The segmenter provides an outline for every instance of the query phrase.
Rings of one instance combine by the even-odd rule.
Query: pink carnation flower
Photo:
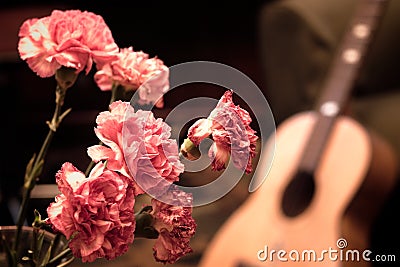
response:
[[[233,103],[232,98],[232,91],[228,89],[224,94],[213,111],[210,114],[207,119],[200,119],[191,126],[188,131],[188,138],[196,147],[203,140],[209,136],[212,136],[214,142],[209,151],[209,156],[212,160],[212,169],[217,171],[225,169],[225,165],[231,154],[234,166],[248,173],[252,172],[252,160],[255,156],[256,143],[258,138],[255,131],[250,127],[251,118],[248,112]]]
[[[107,160],[107,168],[111,170],[116,171],[128,178],[129,178],[135,189],[135,194],[140,194],[144,191],[136,184],[126,163],[125,156],[130,159],[130,165],[135,166],[138,159],[140,144],[142,143],[143,135],[143,123],[139,119],[135,117],[133,107],[128,102],[116,101],[109,105],[109,111],[100,112],[96,119],[97,126],[94,130],[98,138],[102,141],[104,145],[96,145],[89,147],[87,151],[92,160],[96,162],[103,160]],[[128,136],[123,144],[123,128]],[[123,127],[126,122],[129,126]]]
[[[110,106],[110,111],[101,112],[97,118],[97,127],[94,132],[105,145],[96,145],[88,148],[88,153],[93,161],[107,160],[107,168],[116,171],[129,178],[133,184],[137,194],[142,194],[144,191],[156,194],[162,192],[163,188],[167,186],[171,183],[179,180],[179,176],[184,170],[184,165],[180,162],[178,148],[176,141],[170,138],[170,134],[171,128],[160,118],[156,119],[152,112],[139,110],[136,113],[129,102],[115,101]]]
[[[164,65],[163,61],[155,57],[149,59],[149,55],[141,51],[133,51],[132,47],[120,49],[117,60],[105,64],[101,69],[97,71],[94,77],[97,84],[101,90],[111,90],[114,83],[123,86],[126,91],[138,90],[140,104],[147,104],[156,103],[157,108],[163,106],[162,96],[169,90],[169,69]]]
[[[61,194],[56,197],[56,201],[50,204],[47,210],[49,219],[52,226],[55,230],[64,234],[68,240],[72,238],[69,245],[75,257],[82,258],[82,262],[92,262],[98,258],[113,259],[125,253],[128,249],[134,238],[135,221],[134,214],[134,191],[124,177],[115,172],[106,169],[102,163],[97,164],[90,174],[88,178],[71,164],[67,162],[63,164],[62,168],[56,173],[56,180]]]
[[[91,12],[76,10],[68,10],[66,11],[54,10],[48,17],[29,19],[24,22],[20,28],[18,50],[21,58],[27,61],[29,67],[41,77],[49,77],[55,74],[56,70],[62,66],[76,69],[77,73],[85,69],[86,74],[90,71],[94,61],[100,67],[106,62],[110,60],[115,59],[115,55],[118,51],[118,47],[114,41],[111,31],[105,23],[102,17]]]
[[[190,239],[194,236],[197,226],[192,216],[192,195],[182,191],[174,189],[167,192],[169,200],[174,200],[174,205],[167,204],[156,199],[152,199],[152,213],[154,220],[154,228],[159,232],[159,236],[155,242],[153,249],[153,253],[156,260],[160,262],[173,264],[175,262],[183,256],[193,251],[190,245]]]
[[[213,121],[207,118],[205,119],[200,119],[195,122],[189,129],[188,134],[188,138],[192,141],[195,146],[199,145],[201,141],[208,137],[212,134],[212,129]]]
[[[137,163],[137,169],[135,179],[146,192],[152,195],[157,195],[161,193],[174,182],[179,180],[179,175],[184,171],[184,167],[179,158],[179,153],[178,146],[175,140],[170,139],[171,129],[161,118],[155,118],[152,112],[139,110],[135,113],[140,117],[145,119],[144,132],[144,146],[141,152],[140,158]]]

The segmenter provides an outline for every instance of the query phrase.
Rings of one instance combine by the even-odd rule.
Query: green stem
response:
[[[67,248],[61,252],[50,260],[48,263],[49,265],[54,263],[58,260],[65,256],[66,255],[71,252],[71,249],[69,248]]]
[[[16,235],[13,244],[12,249],[15,250],[18,248],[20,240],[22,227],[25,220],[30,197],[32,190],[36,184],[38,178],[42,172],[43,166],[48,149],[55,133],[62,119],[69,111],[69,110],[62,114],[61,113],[61,109],[64,103],[65,96],[67,88],[63,88],[57,84],[56,91],[56,105],[54,113],[51,122],[47,122],[49,127],[49,131],[35,160],[32,166],[27,167],[25,178],[24,188],[23,193],[21,207],[18,214],[17,227]]]
[[[36,166],[43,159],[44,159],[57,128],[58,128],[59,124],[59,119],[65,96],[66,90],[61,89],[58,85],[56,91],[56,105],[52,120],[49,124],[49,131],[43,144],[36,159],[35,164]]]
[[[91,161],[87,167],[86,171],[85,172],[85,176],[88,177],[90,173],[90,172],[94,166],[95,162],[93,161]],[[98,144],[100,145],[103,143],[101,142]]]
[[[117,82],[116,84],[115,81],[112,86],[111,95],[110,101],[109,104],[113,103],[116,99],[117,101],[117,94],[119,86]]]

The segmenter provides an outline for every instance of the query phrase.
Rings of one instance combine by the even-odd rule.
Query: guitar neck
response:
[[[337,116],[343,113],[344,108],[349,99],[358,74],[366,54],[376,32],[387,4],[388,0],[359,0],[352,18],[333,59],[333,63],[324,85],[321,96],[317,102],[315,109],[319,117],[310,138],[299,167],[301,170],[312,174],[318,165],[319,159],[329,135],[331,129]]]

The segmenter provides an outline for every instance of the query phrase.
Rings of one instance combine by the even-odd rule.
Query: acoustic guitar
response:
[[[315,110],[295,114],[278,126],[275,137],[275,154],[271,169],[266,179],[227,220],[218,231],[204,253],[199,267],[214,267],[301,266],[305,267],[318,266],[371,266],[376,256],[370,249],[370,228],[388,194],[395,184],[397,172],[397,159],[390,145],[375,133],[367,129],[344,112],[359,68],[388,1],[376,0],[361,0],[357,6],[354,15],[334,58],[333,63]],[[262,148],[268,150],[268,141]]]

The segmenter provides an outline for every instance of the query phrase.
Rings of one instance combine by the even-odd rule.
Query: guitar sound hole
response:
[[[282,202],[282,209],[285,215],[289,217],[293,217],[297,216],[303,212],[310,204],[314,194],[315,190],[315,184],[313,174],[303,171],[298,171],[286,188],[283,195]]]

